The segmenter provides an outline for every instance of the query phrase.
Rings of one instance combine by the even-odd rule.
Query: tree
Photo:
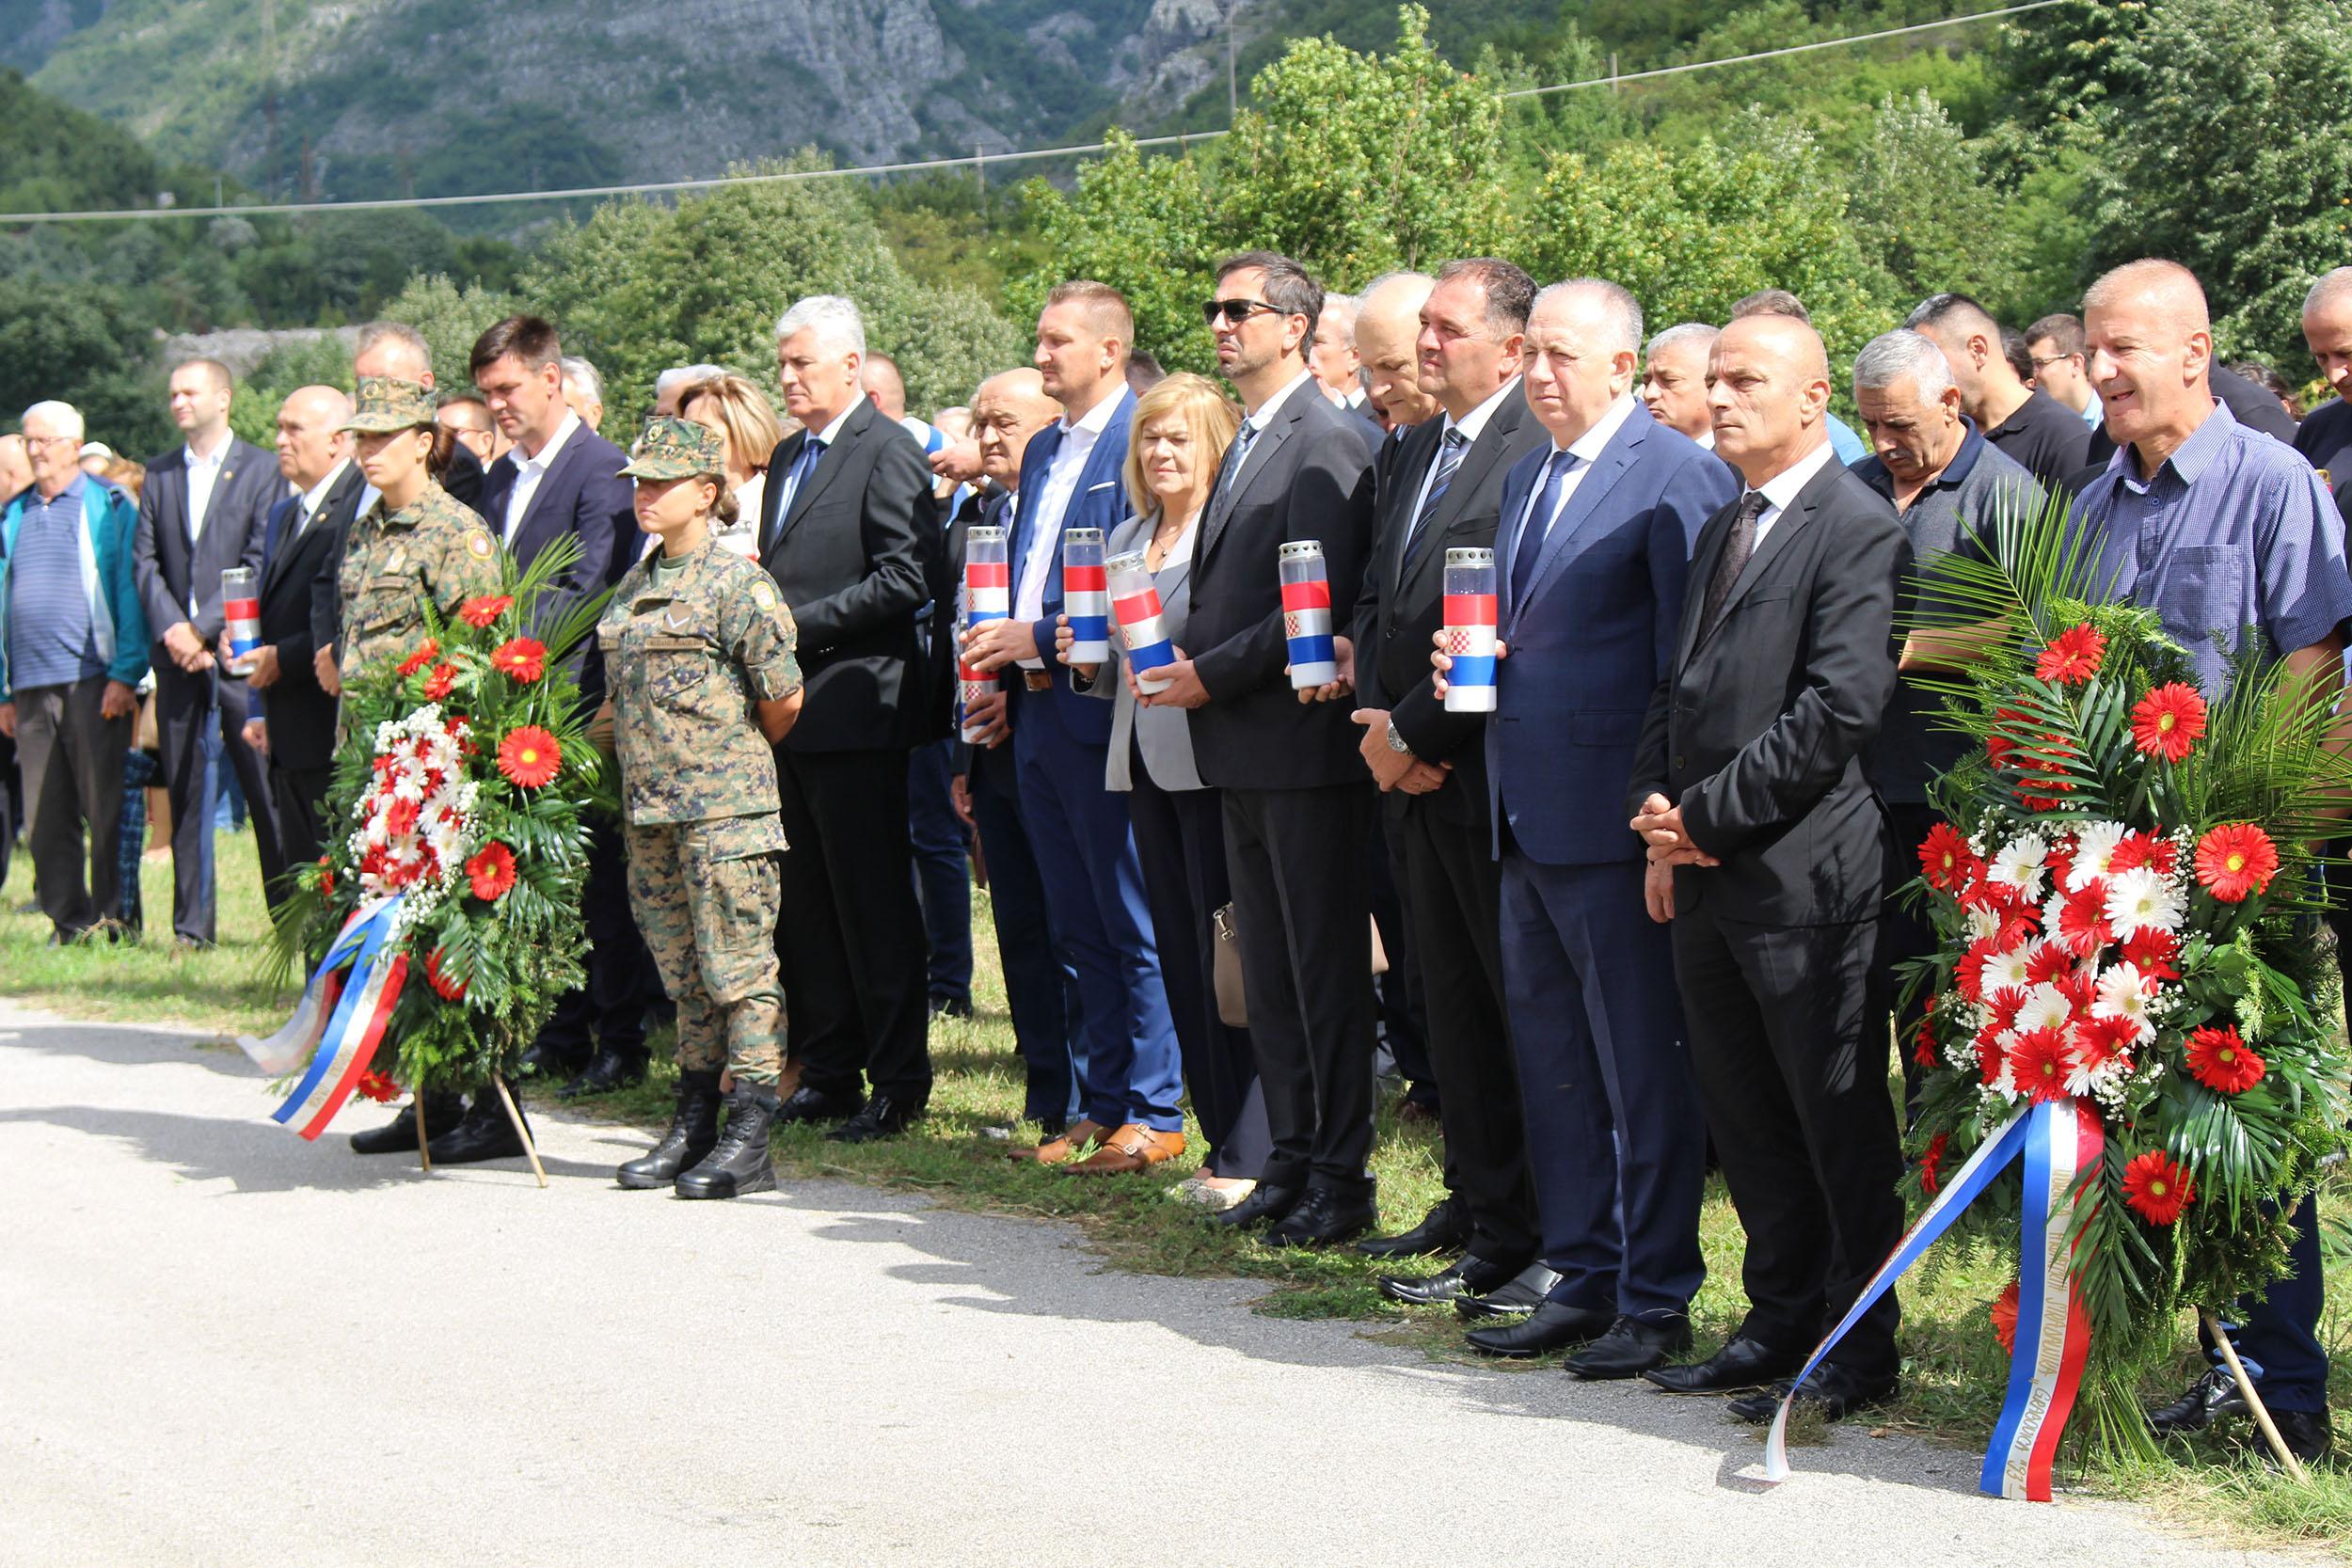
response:
[[[1888,273],[1897,298],[1910,301],[1947,289],[1981,297],[1996,308],[2014,273],[2014,246],[2002,196],[1988,183],[1979,152],[1933,97],[1923,88],[1904,99],[1891,94],[1883,99],[1851,176],[1849,216],[1860,252]]]
[[[0,279],[0,409],[11,420],[35,402],[56,400],[72,404],[82,414],[89,436],[129,454],[159,450],[171,437],[162,376],[135,347],[140,336],[119,291],[101,285],[62,292],[19,279]]]
[[[460,286],[442,274],[416,277],[378,312],[380,318],[414,327],[426,339],[437,392],[444,395],[472,388],[469,363],[472,344],[489,325],[525,308],[521,299],[474,284]]]

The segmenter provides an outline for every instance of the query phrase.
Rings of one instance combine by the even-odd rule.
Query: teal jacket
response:
[[[120,491],[86,476],[82,481],[84,506],[82,576],[100,658],[106,660],[108,677],[135,687],[149,672],[149,629],[135,580],[132,556],[137,519],[136,508]],[[8,570],[29,491],[11,501],[0,515],[0,704],[13,701],[8,667]]]

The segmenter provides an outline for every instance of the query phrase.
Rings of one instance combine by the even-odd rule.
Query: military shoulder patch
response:
[[[478,559],[489,559],[495,552],[496,546],[485,531],[477,527],[469,529],[466,539],[466,546],[469,553]]]
[[[767,583],[763,582],[754,586],[752,593],[753,601],[762,612],[772,610],[776,605],[777,597],[773,588]]]

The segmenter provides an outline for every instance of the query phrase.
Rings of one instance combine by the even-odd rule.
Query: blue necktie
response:
[[[1210,511],[1215,514],[1228,500],[1251,446],[1258,434],[1257,426],[1245,420],[1228,450],[1223,469],[1214,492]]]
[[[775,515],[775,532],[780,534],[790,511],[820,459],[825,447],[824,440],[813,436],[806,439],[787,477],[787,483]],[[763,546],[774,543],[771,539],[763,543]]]
[[[1541,556],[1553,515],[1558,510],[1568,477],[1580,460],[1572,451],[1556,452],[1548,466],[1546,481],[1532,511],[1528,515],[1516,544],[1510,581],[1512,602],[1515,611],[1523,603]]]

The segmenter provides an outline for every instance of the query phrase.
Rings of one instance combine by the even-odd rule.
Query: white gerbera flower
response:
[[[2063,1029],[2073,1017],[2073,1004],[2054,984],[2043,983],[2032,987],[2024,1006],[2020,1008],[2014,1022],[2014,1029],[2021,1034],[2043,1028]]]
[[[1982,987],[1985,995],[1993,996],[2007,989],[2026,990],[2031,983],[2029,978],[2030,944],[2021,943],[2010,951],[1990,957],[1983,969]]]
[[[2067,883],[2068,891],[2079,891],[2094,879],[2106,874],[2115,849],[2127,831],[2122,824],[2109,821],[2095,821],[2078,831],[2076,850]]]
[[[2004,845],[1988,868],[1988,879],[2015,889],[2027,899],[2038,896],[2049,847],[2040,835],[2028,832]]]
[[[1971,942],[1991,937],[1999,929],[2000,918],[1994,911],[1979,907],[1971,907],[1964,911],[1967,937]]]
[[[2109,880],[2106,911],[2107,921],[2120,938],[2126,938],[2136,929],[2150,928],[2169,932],[2177,931],[2185,914],[2186,896],[2171,880],[2145,867],[2121,873]]]
[[[2102,971],[2091,1010],[2093,1017],[2127,1019],[2137,1026],[2141,1043],[2154,1037],[2155,1032],[2145,979],[2137,966],[2125,960]]]

